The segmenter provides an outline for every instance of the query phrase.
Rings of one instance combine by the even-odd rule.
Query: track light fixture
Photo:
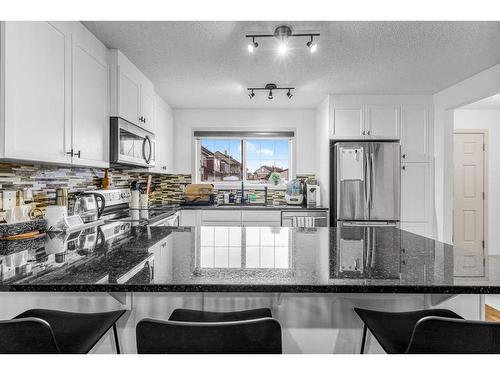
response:
[[[317,43],[313,41],[313,37],[321,35],[318,33],[300,33],[294,34],[289,26],[283,25],[276,28],[273,34],[249,34],[244,36],[247,38],[251,38],[252,42],[248,44],[248,48],[249,52],[253,53],[258,44],[255,40],[257,38],[276,38],[280,40],[280,43],[278,49],[279,54],[282,55],[286,54],[288,48],[287,43],[287,39],[291,37],[310,37],[310,41],[305,44],[309,49],[311,53],[315,52],[317,49]]]
[[[258,47],[258,43],[256,41],[255,43],[255,38],[252,38],[252,42],[248,44],[248,46],[247,47],[249,52],[252,53],[254,52],[254,49]]]
[[[306,43],[306,45],[309,49],[311,53],[314,53],[317,49],[317,42],[316,44],[313,40],[313,36],[311,34],[311,38],[310,41]]]
[[[268,83],[264,87],[260,87],[246,88],[249,92],[248,96],[251,100],[255,95],[254,91],[268,91],[268,99],[271,100],[274,98],[273,93],[273,91],[279,90],[283,90],[287,91],[287,96],[290,100],[293,96],[293,95],[291,91],[295,89],[294,87],[277,87],[277,85],[273,83]]]

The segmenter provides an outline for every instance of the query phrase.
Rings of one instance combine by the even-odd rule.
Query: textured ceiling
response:
[[[158,93],[174,108],[315,108],[327,94],[433,94],[500,62],[500,22],[286,22],[296,32],[319,32],[317,53],[311,54],[305,46],[308,38],[292,38],[290,52],[284,58],[277,55],[275,38],[259,40],[260,47],[251,55],[247,50],[246,33],[272,33],[274,27],[284,22],[123,22],[102,21],[83,23],[108,47],[121,49],[146,75],[154,84]],[[246,94],[246,87],[268,83],[273,82],[279,85],[294,85],[297,89],[292,100],[288,100],[284,93],[269,102],[263,92],[250,101]]]

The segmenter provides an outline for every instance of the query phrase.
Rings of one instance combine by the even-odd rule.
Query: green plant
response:
[[[277,172],[272,172],[269,179],[272,182],[277,185],[281,180],[281,175]]]

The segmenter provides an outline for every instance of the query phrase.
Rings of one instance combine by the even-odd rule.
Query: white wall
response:
[[[435,166],[435,197],[437,238],[442,241],[451,242],[452,238],[453,206],[453,145],[452,141],[453,127],[453,110],[460,107],[496,94],[500,93],[500,63],[465,80],[439,92],[434,95],[434,134]]]
[[[318,166],[317,169],[317,177],[321,184],[321,204],[325,206],[329,206],[329,173],[330,175],[329,160],[330,155],[329,148],[329,139],[330,117],[330,97],[328,96],[319,106],[316,111],[316,154],[317,152],[316,158]]]
[[[268,130],[295,130],[295,173],[317,173],[317,160],[315,132],[315,110],[311,109],[194,109],[175,109],[174,114],[174,167],[175,173],[193,173],[193,158],[194,152],[193,131],[205,129],[216,130]]]
[[[454,110],[454,129],[487,129],[488,131],[488,185],[486,188],[486,194],[488,198],[488,239],[487,241],[489,254],[500,254],[500,232],[496,228],[500,228],[500,195],[497,193],[500,192],[500,148],[496,146],[500,144],[500,109],[464,109],[464,110]]]

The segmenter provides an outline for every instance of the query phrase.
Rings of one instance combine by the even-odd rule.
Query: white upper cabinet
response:
[[[429,161],[429,110],[427,106],[407,105],[403,105],[402,110],[401,134],[402,156],[403,160],[407,162],[422,162]]]
[[[36,22],[3,22],[1,36],[3,72],[5,118],[1,125],[0,158],[27,161],[102,167],[108,166],[108,137],[109,119],[108,68],[106,47],[99,41],[79,22]]]
[[[365,128],[365,135],[394,138],[399,138],[400,134],[400,105],[367,105],[365,111],[366,115]]]
[[[74,153],[73,164],[106,167],[109,159],[109,89],[107,51],[106,47],[100,42],[82,26],[81,32],[75,31],[72,38],[72,48],[73,54],[72,58],[73,98],[72,114],[73,136],[72,148]]]
[[[70,94],[71,88],[70,67],[71,49],[71,35],[66,22],[3,22],[1,32],[1,48],[3,66],[5,119],[0,127],[1,131],[0,157],[11,159],[30,160],[57,163],[71,163],[71,157],[68,153],[71,148]]]
[[[111,70],[111,93],[111,116],[116,116],[124,119],[149,131],[154,131],[154,88],[152,84],[142,73],[138,68],[134,65],[118,50],[114,49],[109,51]]]
[[[129,72],[124,68],[122,68],[118,70],[118,86],[117,91],[118,104],[117,108],[119,109],[113,112],[113,115],[121,117],[128,121],[136,124],[139,122],[140,114],[139,105],[140,107],[140,84],[137,76],[135,78],[133,72]]]
[[[155,130],[154,112],[155,100],[155,95],[154,91],[153,86],[146,83],[146,84],[141,85],[140,107],[142,120],[141,121],[141,126],[149,131],[154,132]]]
[[[336,136],[357,136],[361,135],[364,127],[364,117],[363,119],[364,110],[362,105],[340,105],[333,107],[331,114],[333,119],[332,124],[332,133]]]
[[[429,222],[430,220],[431,188],[430,180],[431,176],[430,163],[403,163],[401,177],[401,221],[406,222]]]
[[[356,103],[352,104],[346,103],[333,103],[331,110],[332,123],[331,130],[331,136],[334,138],[344,138],[348,137],[359,138],[367,138],[371,136],[384,137],[394,139],[400,137],[400,105],[368,105]]]
[[[152,169],[153,172],[166,174],[173,173],[173,116],[171,108],[157,95],[155,93],[154,100],[154,112],[155,134],[156,156],[156,161],[155,165]]]

